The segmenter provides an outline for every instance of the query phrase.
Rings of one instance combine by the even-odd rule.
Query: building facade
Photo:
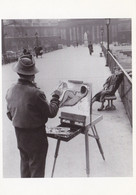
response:
[[[57,44],[61,44],[69,46],[77,44],[84,44],[85,35],[87,35],[87,41],[98,44],[103,41],[106,42],[107,40],[107,34],[106,19],[51,19],[53,20],[45,19],[27,19],[23,20],[17,19],[19,20],[2,20],[2,54],[9,50],[16,51],[21,50],[25,48],[32,50],[36,46],[42,46],[43,48],[52,47],[56,47],[57,50]],[[131,44],[131,19],[110,19],[109,32],[109,39],[110,43],[114,42]]]

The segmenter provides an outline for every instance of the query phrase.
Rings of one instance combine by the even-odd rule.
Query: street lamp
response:
[[[5,38],[7,35],[7,33],[4,33],[2,28],[2,63],[5,63],[6,61],[6,49],[5,42]]]
[[[104,28],[102,26],[100,30],[101,30],[101,32],[102,44],[103,46],[103,40]]]
[[[36,39],[36,45],[38,48],[38,33],[36,31],[35,35]]]
[[[25,33],[26,41],[26,47],[28,51],[28,39],[27,35],[29,34]]]
[[[108,58],[109,44],[109,31],[110,19],[106,19],[107,33],[107,55],[106,62],[106,66],[108,66]]]
[[[4,56],[6,51],[4,50],[6,50],[5,47],[5,37],[7,34],[6,32],[4,35],[5,29],[6,26],[15,25],[16,21],[14,20],[1,20],[2,32],[2,53]],[[10,21],[12,23],[6,23]]]

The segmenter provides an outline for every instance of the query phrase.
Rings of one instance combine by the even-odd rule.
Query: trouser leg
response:
[[[100,108],[98,108],[98,111],[102,111],[104,108],[104,102],[100,102],[102,103]]]
[[[92,105],[96,100],[96,97],[93,97],[91,103],[92,101]]]
[[[31,175],[31,177],[44,177],[45,172],[45,168],[46,158],[48,147],[48,143],[44,150],[37,152],[31,154],[29,158],[29,164]]]
[[[31,177],[30,171],[29,168],[29,158],[26,152],[21,149],[20,150],[21,163],[20,161],[21,176],[23,178],[27,178]]]
[[[104,99],[106,95],[106,92],[102,92],[100,99],[100,102],[104,102]]]
[[[21,177],[44,177],[44,173],[46,156],[48,147],[48,142],[47,137],[45,131],[44,132],[45,127],[41,127],[43,128],[32,129],[27,129],[15,128],[16,132],[18,147],[20,149],[21,161]],[[42,130],[43,129],[43,132]]]
[[[98,108],[98,112],[99,111],[103,110],[104,106],[104,102],[105,102],[104,98],[105,96],[105,92],[102,92],[100,98],[101,106],[102,107]]]

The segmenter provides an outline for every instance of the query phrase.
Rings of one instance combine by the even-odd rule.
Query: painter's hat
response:
[[[33,56],[28,54],[29,55],[24,55],[20,57],[17,63],[18,64],[16,64],[13,66],[13,70],[18,73],[24,75],[33,75],[39,72],[38,70],[35,66],[35,62]]]

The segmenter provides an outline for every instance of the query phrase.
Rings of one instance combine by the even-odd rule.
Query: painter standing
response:
[[[60,91],[56,90],[53,94],[50,103],[47,102],[45,94],[38,88],[34,82],[35,75],[38,71],[35,65],[35,62],[32,55],[23,55],[18,61],[18,63],[12,68],[19,76],[17,83],[12,86],[7,92],[6,96],[7,104],[7,116],[12,122],[15,129],[17,141],[18,148],[20,152],[21,162],[20,169],[21,167],[21,177],[44,177],[45,171],[45,166],[46,158],[48,147],[48,142],[46,132],[45,125],[49,118],[54,118],[57,114],[59,107],[59,103]]]

